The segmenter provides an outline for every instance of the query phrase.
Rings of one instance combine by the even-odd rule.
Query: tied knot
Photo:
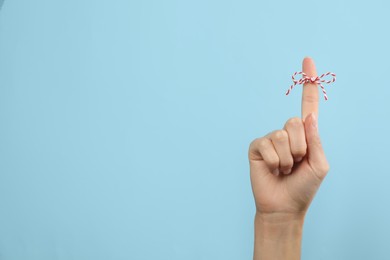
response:
[[[329,84],[335,82],[336,78],[336,74],[329,72],[325,73],[320,76],[309,77],[303,72],[295,72],[292,76],[293,86],[292,84],[288,90],[287,89],[286,95],[290,95],[289,94],[294,87],[294,86],[303,84],[308,83],[312,83],[320,85],[321,88],[324,95],[324,99],[328,101],[328,99],[324,86],[321,84]],[[303,75],[301,76],[303,77],[298,80],[294,79],[296,75]],[[329,80],[326,80],[323,78],[329,75],[333,77]]]
[[[318,80],[320,79],[317,77],[312,77],[308,79],[310,80],[309,81],[312,83],[317,83],[317,79]]]

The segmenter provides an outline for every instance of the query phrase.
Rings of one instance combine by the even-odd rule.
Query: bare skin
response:
[[[250,145],[248,154],[250,165],[250,173],[252,189],[256,203],[254,260],[300,260],[302,234],[304,219],[308,208],[329,169],[329,165],[322,147],[321,141],[318,131],[318,116],[319,90],[316,84],[307,83],[303,86],[302,103],[302,113],[301,118],[297,117],[288,119],[283,128],[272,132],[260,138],[255,139]],[[309,77],[317,76],[314,60],[308,57],[303,60],[302,69]]]

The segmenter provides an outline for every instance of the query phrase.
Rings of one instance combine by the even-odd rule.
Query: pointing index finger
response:
[[[319,96],[318,85],[314,83],[305,83],[303,87],[302,98],[302,119],[305,120],[305,119],[310,113],[314,113],[317,118],[318,118],[318,112]],[[302,71],[309,77],[317,77],[317,74],[315,64],[312,58],[308,57],[305,57],[302,64]]]

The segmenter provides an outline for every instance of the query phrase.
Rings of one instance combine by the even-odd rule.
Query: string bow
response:
[[[322,84],[328,84],[332,83],[336,81],[336,74],[329,72],[325,73],[320,76],[314,77],[309,77],[303,72],[295,72],[292,76],[293,83],[288,90],[287,89],[286,95],[290,95],[289,94],[293,88],[297,85],[308,83],[312,83],[320,85],[321,88],[324,96],[325,100],[329,100],[328,99],[325,88]],[[331,80],[327,80],[323,79],[325,77],[329,75],[333,76]],[[302,75],[302,78],[298,80],[294,79],[296,75]]]

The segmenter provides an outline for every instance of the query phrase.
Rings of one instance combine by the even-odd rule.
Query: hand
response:
[[[317,125],[319,96],[318,91],[318,86],[315,84],[307,83],[303,86],[302,105],[302,119],[297,117],[289,119],[285,124],[283,129],[272,132],[263,137],[256,139],[250,144],[249,153],[251,183],[256,205],[257,213],[266,218],[294,218],[297,216],[304,216],[312,200],[322,181],[328,172],[329,168],[321,143]],[[310,58],[305,58],[303,61],[302,69],[309,77],[317,76],[314,61]]]

